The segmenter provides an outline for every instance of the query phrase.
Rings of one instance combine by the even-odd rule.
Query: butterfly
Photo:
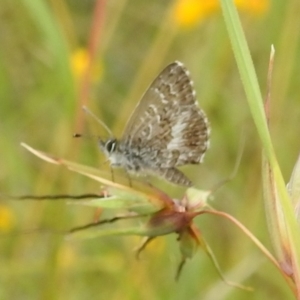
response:
[[[110,162],[111,166],[124,168],[128,173],[138,175],[152,175],[161,177],[170,182],[177,185],[188,186],[193,185],[190,179],[176,167],[191,164],[198,164],[202,162],[205,153],[209,146],[209,139],[210,131],[207,119],[205,114],[198,106],[196,98],[196,94],[188,71],[181,62],[175,61],[167,66],[156,78],[144,94],[128,121],[122,136],[119,140],[112,136],[105,140],[99,139],[100,147]]]

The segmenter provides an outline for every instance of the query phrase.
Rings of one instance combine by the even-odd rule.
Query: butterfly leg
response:
[[[132,181],[130,175],[126,172],[127,173],[127,177],[129,182],[129,185],[132,189]]]
[[[128,181],[130,187],[132,188],[132,182],[131,177],[129,172],[125,169],[125,171]]]
[[[168,181],[172,182],[174,184],[183,186],[187,186],[189,187],[193,185],[193,184],[182,172],[175,168],[169,168],[165,169],[159,169],[159,175],[164,178]]]
[[[114,177],[114,171],[112,167],[110,167],[112,179],[112,182],[115,182]]]
[[[153,185],[151,184],[149,176],[146,176],[145,181],[148,185],[149,187],[153,188]]]

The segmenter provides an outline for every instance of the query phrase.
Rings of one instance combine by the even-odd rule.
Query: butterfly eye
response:
[[[105,145],[106,150],[110,153],[114,151],[116,147],[116,140],[108,140]]]

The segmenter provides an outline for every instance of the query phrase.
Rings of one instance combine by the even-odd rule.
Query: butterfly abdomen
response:
[[[168,181],[173,183],[173,184],[190,187],[191,186],[193,185],[190,179],[187,178],[182,172],[175,168],[169,168],[167,169],[160,169],[156,171],[156,174],[158,174],[162,177],[166,179]]]

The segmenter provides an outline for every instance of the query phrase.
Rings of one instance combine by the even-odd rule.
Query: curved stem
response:
[[[276,259],[269,251],[252,233],[240,222],[232,216],[231,215],[224,212],[212,209],[210,210],[204,210],[198,213],[200,214],[198,215],[206,213],[215,215],[223,217],[229,220],[242,230],[253,242],[262,252],[275,266],[281,273],[292,290],[295,292],[295,287],[291,280],[291,279],[282,269],[280,265]]]

